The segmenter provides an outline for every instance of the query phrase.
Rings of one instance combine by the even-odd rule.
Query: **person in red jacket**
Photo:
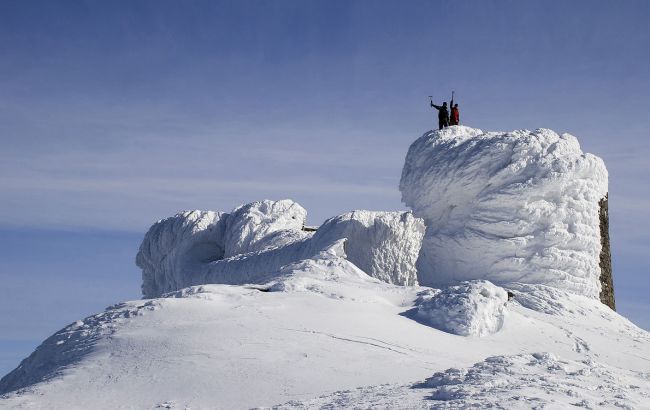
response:
[[[451,110],[450,115],[449,125],[459,125],[459,113],[458,104],[454,104],[454,100],[453,91],[452,94],[452,98],[450,102],[450,106]]]

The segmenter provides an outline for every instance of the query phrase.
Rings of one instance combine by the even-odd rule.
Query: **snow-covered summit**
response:
[[[408,151],[400,183],[403,201],[420,217],[424,219],[427,229],[418,265],[420,283],[433,286],[451,285],[463,280],[484,279],[504,286],[512,283],[543,284],[597,298],[600,291],[600,276],[599,257],[601,250],[599,223],[599,202],[607,193],[607,171],[602,160],[594,155],[582,153],[577,138],[567,134],[560,135],[546,128],[533,131],[489,132],[462,126],[455,126],[425,134],[411,145]]]
[[[547,130],[487,133],[463,126],[427,133],[409,149],[400,187],[405,201],[414,212],[354,211],[328,219],[314,232],[303,228],[307,211],[292,200],[259,201],[237,207],[232,212],[187,211],[156,222],[145,235],[136,259],[142,270],[144,300],[121,303],[65,327],[47,339],[14,370],[0,380],[0,407],[35,408],[248,408],[267,405],[276,408],[464,408],[469,407],[530,408],[534,407],[645,408],[650,398],[650,335],[597,300],[600,243],[598,202],[607,191],[607,174],[601,159],[582,153],[575,138]]]

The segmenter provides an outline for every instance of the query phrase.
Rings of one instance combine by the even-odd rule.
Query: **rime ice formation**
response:
[[[301,230],[307,212],[300,205],[290,200],[271,201],[266,200],[243,205],[228,213],[205,211],[183,212],[154,224],[146,234],[136,258],[136,263],[143,271],[142,293],[146,297],[154,297],[189,286],[210,283],[239,284],[261,281],[278,271],[282,266],[306,256],[307,249],[304,241],[311,235]]]
[[[599,202],[607,193],[607,172],[602,160],[594,155],[583,153],[576,138],[567,134],[559,135],[550,130],[516,131],[506,133],[488,132],[461,126],[456,126],[437,131],[428,132],[412,144],[407,155],[400,183],[403,201],[420,217],[424,219],[427,229],[418,263],[419,279],[424,285],[441,286],[457,283],[464,280],[485,279],[500,285],[512,283],[543,284],[597,298],[600,291],[599,255],[601,250],[599,226]]]
[[[224,258],[247,253],[266,250],[281,247],[304,238],[302,231],[306,219],[307,213],[305,209],[294,201],[288,200],[273,201],[263,200],[244,205],[237,208],[228,216],[226,232],[224,238],[225,247]]]
[[[208,261],[222,259],[224,254],[225,213],[202,211],[184,211],[170,218],[159,221],[152,226],[146,234],[136,258],[136,263],[142,270],[142,291],[145,296],[160,295],[186,286],[188,277]]]
[[[389,283],[412,286],[417,283],[416,263],[424,233],[424,223],[409,212],[384,212],[356,211],[328,220],[315,234],[302,231],[307,212],[298,204],[290,200],[272,201],[266,200],[240,206],[230,213],[203,211],[183,212],[154,224],[146,234],[135,261],[143,272],[142,292],[145,297],[151,298],[189,286],[214,283],[228,284],[263,283],[280,274],[285,265],[312,257],[329,248],[337,241],[346,238],[346,257],[369,275]]]
[[[347,238],[345,250],[348,259],[368,274],[385,282],[402,285],[417,285],[417,277],[416,264],[425,230],[423,220],[414,217],[410,212],[386,212],[354,211],[327,220],[317,231],[311,241],[318,249],[341,238]]]

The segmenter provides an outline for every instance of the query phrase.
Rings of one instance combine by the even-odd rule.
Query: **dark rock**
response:
[[[600,301],[614,310],[615,310],[615,302],[611,260],[611,254],[609,234],[608,196],[607,195],[599,201],[600,233],[602,249],[600,255],[600,261],[599,265],[601,270],[600,280],[602,289],[600,295]]]

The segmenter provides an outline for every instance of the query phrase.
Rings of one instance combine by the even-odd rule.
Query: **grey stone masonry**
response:
[[[601,290],[600,297],[601,302],[615,310],[615,302],[611,259],[611,254],[609,234],[608,196],[608,194],[599,201],[600,211],[599,209],[600,229],[600,233],[602,249],[600,255],[600,261],[599,265],[601,270],[600,280],[602,288]]]

